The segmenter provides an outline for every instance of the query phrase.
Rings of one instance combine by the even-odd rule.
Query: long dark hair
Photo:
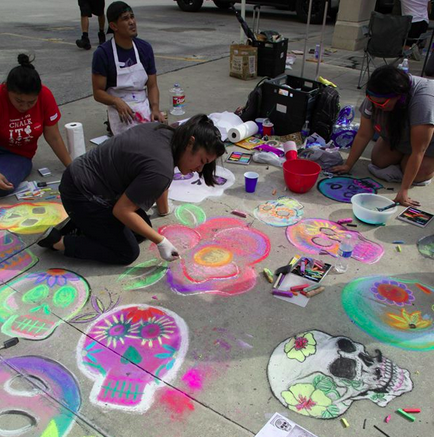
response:
[[[385,65],[376,69],[372,74],[367,84],[367,94],[378,97],[395,96],[400,96],[393,110],[387,114],[386,125],[391,148],[394,149],[400,142],[404,127],[408,122],[407,116],[408,114],[408,106],[410,98],[411,80],[408,74],[402,70],[392,65]],[[382,110],[377,108],[373,104],[373,112]]]
[[[215,126],[212,120],[206,114],[197,114],[181,125],[175,128],[164,125],[159,125],[158,128],[166,128],[171,130],[175,133],[172,138],[171,145],[175,164],[176,166],[187,147],[191,136],[195,137],[195,140],[192,151],[194,153],[200,148],[204,148],[208,153],[219,157],[223,155],[225,151],[225,147],[221,139],[220,131]],[[201,173],[207,186],[214,186],[215,180],[216,162],[215,160],[207,164],[205,164]]]
[[[42,85],[40,77],[32,63],[34,59],[30,60],[29,56],[25,54],[18,54],[18,61],[19,65],[13,68],[9,73],[6,80],[6,86],[8,91],[14,92],[19,94],[34,95],[39,95]]]

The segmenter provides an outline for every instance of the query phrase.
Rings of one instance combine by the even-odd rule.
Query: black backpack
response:
[[[309,126],[310,134],[317,133],[327,142],[329,141],[332,133],[333,127],[335,123],[340,109],[339,98],[339,93],[336,88],[329,86],[324,86],[319,92],[316,98]]]
[[[259,81],[255,87],[250,93],[248,97],[247,101],[244,107],[237,109],[236,114],[239,115],[243,122],[249,121],[253,121],[260,116],[260,112],[262,101],[262,97],[263,93],[262,86],[265,81],[269,79],[269,77],[265,77]]]

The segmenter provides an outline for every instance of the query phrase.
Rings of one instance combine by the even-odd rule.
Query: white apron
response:
[[[117,83],[116,87],[111,87],[107,89],[108,94],[121,99],[128,104],[135,113],[134,120],[130,123],[121,122],[118,112],[114,106],[108,106],[108,116],[111,129],[115,136],[138,124],[151,120],[151,113],[146,86],[148,76],[140,60],[138,51],[133,41],[133,46],[136,59],[136,64],[129,67],[120,67],[114,38],[112,38],[112,45],[117,75]]]

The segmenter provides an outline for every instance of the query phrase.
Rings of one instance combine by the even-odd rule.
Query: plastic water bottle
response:
[[[184,111],[185,103],[185,93],[183,89],[181,87],[179,83],[175,83],[173,87],[173,88],[170,89],[170,94],[171,100],[170,104],[172,109],[170,111],[171,114],[176,116],[185,114],[185,109]]]
[[[410,72],[409,71],[409,68],[408,59],[406,58],[405,57],[402,63],[398,65],[398,68],[402,70],[406,73]]]
[[[314,57],[317,61],[319,59],[320,51],[320,44],[316,44],[315,48]]]
[[[345,273],[348,268],[348,262],[352,255],[353,249],[353,245],[351,237],[347,236],[340,242],[338,253],[338,258],[335,265],[335,270],[339,273]]]
[[[310,132],[309,126],[309,122],[310,121],[306,120],[302,128],[301,133],[301,134],[303,138],[304,139],[308,137]]]

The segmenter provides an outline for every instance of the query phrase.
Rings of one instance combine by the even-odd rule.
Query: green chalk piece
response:
[[[410,414],[407,413],[401,409],[398,409],[397,412],[412,422],[416,421],[415,420],[415,417]]]

